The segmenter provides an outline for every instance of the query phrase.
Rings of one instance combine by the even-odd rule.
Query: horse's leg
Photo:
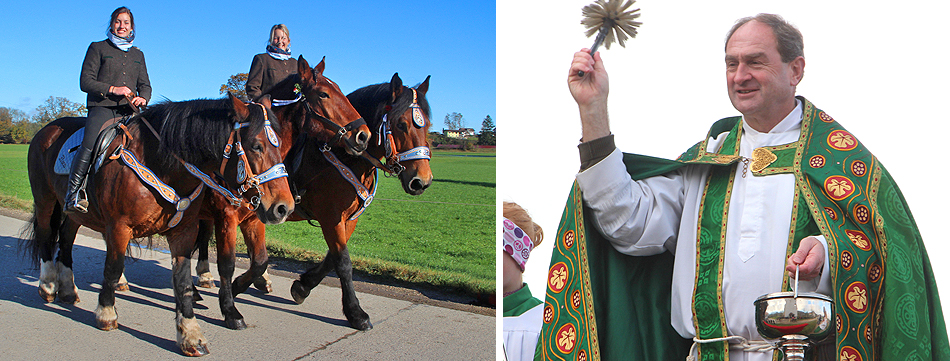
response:
[[[291,288],[291,294],[294,300],[298,304],[302,304],[309,295],[312,289],[319,285],[328,273],[334,268],[339,259],[338,255],[328,251],[323,261],[300,276],[299,280],[294,281]]]
[[[272,286],[272,282],[266,269],[265,269],[261,276],[254,279],[253,285],[259,290],[264,293],[271,293],[273,290]]]
[[[118,282],[117,280],[116,289],[114,290],[121,292],[130,291],[129,284],[126,277],[123,272],[120,276]]]
[[[197,223],[186,225],[178,225],[179,229],[175,229],[167,235],[172,258],[172,282],[174,290],[176,306],[176,343],[186,356],[203,356],[209,353],[207,340],[204,336],[194,314],[194,297],[196,289],[193,283],[190,264],[198,229]]]
[[[62,214],[59,206],[54,201],[51,207],[47,202],[36,201],[34,205],[35,210],[33,222],[33,236],[36,253],[40,259],[39,296],[47,302],[54,302],[58,291],[59,264],[54,261],[54,254],[58,245],[57,241],[58,229],[61,225]]]
[[[59,253],[57,257],[57,265],[59,272],[57,279],[58,290],[57,294],[61,302],[65,303],[74,304],[79,303],[78,290],[74,281],[72,250],[77,232],[80,226],[79,224],[66,216],[59,230]]]
[[[104,235],[106,246],[106,258],[103,273],[103,280],[100,291],[98,304],[95,313],[98,328],[106,331],[118,328],[117,317],[114,306],[115,302],[115,290],[124,269],[124,259],[128,244],[131,237],[131,230],[125,227],[113,225],[112,229],[107,229]]]
[[[219,305],[227,327],[238,331],[247,327],[243,317],[234,304],[234,293],[232,279],[234,272],[235,265],[236,227],[232,218],[225,215],[214,222],[215,224],[217,255],[217,265],[220,278],[219,291]]]
[[[266,274],[268,262],[268,257],[265,238],[266,234],[266,230],[264,224],[256,217],[250,217],[241,224],[241,228],[251,261],[250,269],[234,280],[234,294],[244,293],[252,282],[256,288],[266,293],[272,292],[271,281],[263,278]]]
[[[194,314],[193,306],[194,302],[193,297],[194,288],[190,268],[190,254],[172,256],[172,274],[176,304],[176,343],[186,356],[203,356],[209,353],[207,340],[203,335]]]
[[[367,313],[361,308],[353,286],[352,271],[352,266],[347,247],[344,244],[340,252],[340,258],[336,268],[336,272],[340,280],[342,295],[343,310],[345,315],[351,326],[359,330],[370,330],[372,326]]]
[[[197,286],[204,288],[214,288],[214,279],[210,269],[208,248],[210,239],[213,235],[213,221],[207,220],[201,220],[199,223],[199,229],[196,241],[196,246],[198,253],[196,268],[197,278]]]

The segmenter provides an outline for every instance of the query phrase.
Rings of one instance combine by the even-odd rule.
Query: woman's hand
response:
[[[118,87],[114,86],[110,89],[110,93],[122,96],[131,95],[129,96],[134,95],[134,94],[131,89],[126,86],[124,86]]]
[[[137,107],[141,107],[145,105],[147,102],[144,98],[136,96],[132,100],[132,104]]]

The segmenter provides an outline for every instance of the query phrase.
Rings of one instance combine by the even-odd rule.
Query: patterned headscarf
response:
[[[503,220],[503,250],[512,257],[524,272],[526,262],[534,245],[529,236],[519,227],[515,223],[505,217]]]

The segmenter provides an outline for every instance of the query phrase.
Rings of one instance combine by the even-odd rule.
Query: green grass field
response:
[[[403,191],[397,179],[380,176],[380,185],[373,203],[362,216],[348,245],[355,270],[414,283],[422,283],[474,293],[493,293],[495,289],[495,249],[494,245],[495,189],[495,153],[466,153],[451,151],[433,151],[431,166],[434,176],[433,184],[421,196],[410,196]],[[320,231],[306,222],[290,222],[268,227],[268,246],[271,255],[315,262],[322,259],[328,249]],[[32,200],[26,168],[27,145],[0,145],[0,207],[31,210]]]

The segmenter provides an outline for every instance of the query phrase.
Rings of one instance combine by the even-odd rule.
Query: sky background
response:
[[[900,186],[921,231],[942,294],[943,312],[950,312],[950,262],[945,262],[950,246],[945,228],[949,196],[941,177],[948,172],[941,162],[948,132],[947,100],[950,96],[947,41],[949,33],[944,16],[950,8],[946,3],[874,1],[857,3],[804,0],[794,1],[691,1],[641,0],[635,4],[642,12],[640,34],[623,48],[616,44],[601,52],[610,78],[609,111],[614,138],[621,151],[674,158],[704,137],[712,123],[720,118],[739,115],[728,100],[725,81],[724,36],[737,19],[763,12],[780,14],[800,29],[804,36],[805,76],[797,90],[854,134],[879,158]],[[591,46],[593,39],[584,38],[580,10],[592,0],[555,1],[542,9],[529,2],[498,2],[498,199],[516,202],[523,206],[543,228],[546,238],[530,257],[524,274],[534,296],[543,300],[547,273],[560,216],[580,163],[577,148],[581,134],[577,107],[567,88],[567,74],[574,52]]]
[[[29,114],[51,96],[85,104],[86,95],[79,88],[79,74],[86,51],[91,42],[104,40],[112,11],[120,6],[129,6],[135,18],[136,34],[134,45],[144,52],[153,92],[152,103],[166,98],[176,101],[200,98],[220,98],[219,88],[232,75],[248,71],[254,54],[264,53],[271,26],[281,22],[289,27],[292,56],[303,55],[313,67],[326,55],[326,76],[336,82],[345,94],[367,85],[388,82],[397,71],[405,84],[412,87],[431,75],[428,97],[432,110],[433,131],[441,131],[446,113],[459,112],[465,117],[465,126],[479,130],[483,119],[488,115],[495,119],[495,4],[487,1],[448,2],[444,1],[303,1],[281,2],[239,1],[132,1],[116,2],[38,1],[6,1],[0,11],[0,42],[6,50],[0,60],[0,106],[19,109]]]

